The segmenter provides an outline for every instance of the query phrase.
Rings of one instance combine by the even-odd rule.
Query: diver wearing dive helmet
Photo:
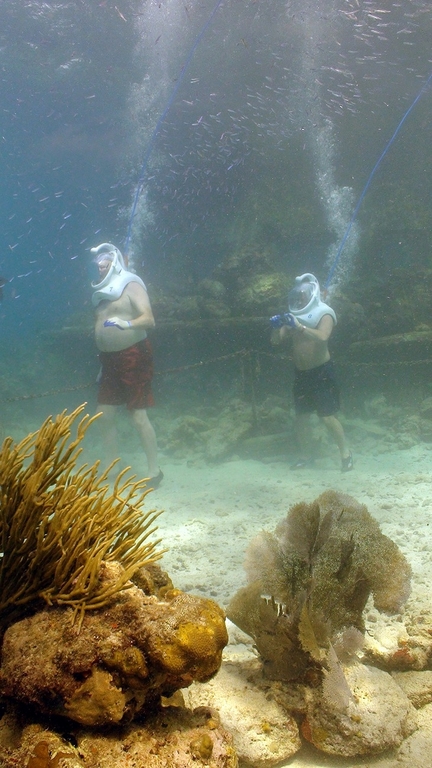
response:
[[[91,250],[99,275],[98,281],[92,283],[93,292],[92,303],[95,308],[95,336],[101,367],[99,382],[98,403],[101,407],[106,446],[109,462],[117,458],[117,436],[115,419],[117,407],[124,403],[131,412],[133,422],[138,432],[148,463],[149,486],[156,488],[164,476],[157,463],[157,445],[155,433],[147,414],[147,408],[154,405],[151,383],[153,375],[152,349],[147,336],[147,329],[154,327],[155,323],[146,287],[141,278],[127,269],[121,252],[112,243],[103,243]]]
[[[275,332],[272,338],[273,343],[281,342],[292,337],[295,372],[293,391],[296,415],[296,430],[301,456],[292,468],[297,469],[308,466],[313,463],[308,446],[309,440],[309,415],[314,412],[320,417],[339,448],[341,459],[341,471],[346,472],[353,469],[352,453],[347,446],[343,427],[335,415],[340,409],[339,392],[335,378],[333,366],[328,347],[328,342],[337,320],[334,310],[321,299],[319,283],[314,274],[307,273],[295,278],[294,286],[288,296],[289,313],[272,317],[270,321]]]

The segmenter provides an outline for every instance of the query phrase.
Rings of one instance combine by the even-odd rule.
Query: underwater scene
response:
[[[425,0],[5,0],[0,5],[1,154],[0,159],[0,768],[425,768],[432,749],[432,80],[432,6]]]

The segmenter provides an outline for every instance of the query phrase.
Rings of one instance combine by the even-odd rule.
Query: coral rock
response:
[[[190,707],[196,707],[205,703],[218,710],[222,724],[232,735],[235,748],[241,764],[261,768],[270,768],[288,760],[300,749],[301,743],[297,724],[293,717],[281,706],[267,696],[265,690],[261,690],[250,682],[251,673],[256,671],[257,660],[245,664],[232,662],[223,664],[217,676],[205,687],[194,684],[185,693],[185,698]]]
[[[401,744],[404,738],[416,730],[415,710],[405,694],[386,672],[359,663],[344,668],[344,675],[352,695],[350,701],[338,706],[317,690],[313,692],[307,715],[302,725],[302,735],[320,750],[330,754],[345,756],[358,756],[368,754],[376,754]]]
[[[96,733],[81,729],[68,731],[77,747],[65,742],[57,733],[40,725],[24,724],[22,715],[18,718],[12,713],[5,715],[0,722],[0,766],[4,768],[127,768],[142,766],[149,768],[187,768],[203,766],[207,768],[238,768],[238,762],[231,737],[217,721],[213,712],[208,708],[202,707],[193,712],[183,707],[168,707],[157,714],[149,718],[144,725],[130,724],[112,732]]]
[[[407,672],[396,672],[392,674],[393,679],[403,690],[416,709],[421,708],[428,704],[432,703],[432,671],[428,670],[416,672],[411,671]]]
[[[5,633],[0,674],[0,693],[22,703],[38,707],[43,713],[62,715],[87,726],[99,726],[131,720],[137,712],[148,712],[158,705],[162,695],[169,696],[179,689],[189,686],[194,680],[202,682],[209,680],[220,668],[223,647],[228,643],[224,613],[214,601],[189,595],[174,589],[168,590],[163,598],[145,594],[137,587],[132,585],[117,596],[107,608],[86,612],[80,628],[72,623],[72,610],[68,608],[49,608],[12,625]]]

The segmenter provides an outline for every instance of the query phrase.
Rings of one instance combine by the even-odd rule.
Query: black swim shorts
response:
[[[316,412],[319,417],[334,415],[340,408],[340,403],[339,390],[335,378],[333,362],[330,360],[322,365],[308,370],[300,370],[296,369],[293,390],[294,401],[296,414],[303,414]]]

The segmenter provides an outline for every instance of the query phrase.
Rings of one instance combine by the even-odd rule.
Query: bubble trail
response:
[[[128,252],[132,231],[133,222],[136,214],[137,207],[144,182],[148,161],[158,134],[168,112],[174,101],[196,49],[204,36],[223,0],[218,0],[211,13],[208,19],[197,36],[192,46],[185,62],[181,70],[179,77],[165,108],[159,118],[153,132],[143,161],[130,216],[125,244],[125,252]]]
[[[324,287],[328,289],[333,279],[337,267],[339,263],[342,252],[347,241],[361,205],[371,183],[373,178],[381,163],[397,136],[404,123],[420,99],[427,89],[432,79],[432,71],[431,73],[410,106],[404,114],[397,127],[374,166],[369,176],[352,215],[330,270]]]

